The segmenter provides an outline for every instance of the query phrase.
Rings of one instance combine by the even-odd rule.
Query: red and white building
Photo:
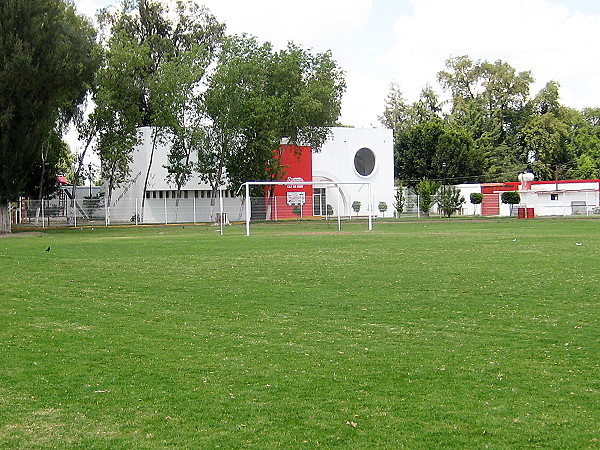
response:
[[[483,216],[508,216],[511,212],[510,205],[501,203],[501,193],[507,191],[518,191],[522,202],[512,208],[514,215],[521,208],[525,210],[526,216],[563,216],[600,214],[600,180],[590,180],[526,181],[516,182],[473,184],[457,185],[466,201],[461,211],[462,214],[479,214]],[[471,192],[481,192],[484,196],[482,205],[474,205],[469,202]]]
[[[263,201],[264,211],[253,202],[252,215],[264,219],[268,215],[270,219],[296,217],[299,208],[301,216],[325,216],[333,209],[333,215],[356,216],[351,206],[356,200],[362,204],[358,215],[366,216],[369,212],[369,205],[373,205],[370,214],[381,215],[377,207],[381,201],[388,205],[387,216],[392,214],[394,195],[393,131],[388,129],[370,129],[333,127],[329,138],[318,153],[307,147],[283,146],[281,164],[284,170],[278,181],[290,182],[275,188],[275,199],[268,210],[267,200]],[[180,198],[176,200],[176,187],[168,181],[167,167],[169,148],[168,144],[158,144],[151,159],[151,129],[142,127],[142,143],[135,148],[130,166],[130,179],[113,192],[110,207],[111,222],[128,221],[137,216],[147,223],[211,221],[219,207],[211,206],[211,187],[195,174],[182,188]],[[230,220],[245,220],[245,209],[243,205],[243,189],[240,193],[224,188],[222,192],[224,209]],[[337,183],[361,183],[370,182],[370,194],[366,185]],[[303,182],[330,182],[326,184],[307,185]],[[147,173],[149,178],[144,199],[144,184]]]

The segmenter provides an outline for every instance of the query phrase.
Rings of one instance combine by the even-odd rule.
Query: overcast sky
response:
[[[600,0],[308,0],[298,1],[276,0],[199,0],[226,26],[229,34],[245,32],[281,48],[290,40],[303,47],[318,52],[331,50],[334,58],[345,72],[348,87],[343,102],[341,122],[346,125],[361,127],[380,126],[377,118],[382,112],[391,81],[398,83],[407,100],[414,101],[428,82],[440,93],[436,80],[436,73],[444,68],[445,62],[451,56],[468,55],[472,58],[491,61],[503,60],[519,71],[530,70],[535,80],[533,95],[550,80],[559,81],[562,104],[576,108],[600,107],[600,53],[597,48],[600,41]],[[91,16],[97,8],[115,4],[117,0],[75,0],[78,11]]]

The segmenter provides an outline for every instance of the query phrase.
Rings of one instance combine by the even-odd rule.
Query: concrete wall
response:
[[[313,152],[313,181],[363,182],[367,181],[371,182],[371,198],[374,203],[374,214],[381,215],[377,208],[378,202],[386,201],[388,208],[385,216],[392,216],[394,193],[393,136],[392,130],[382,129],[361,129],[336,127],[320,152]],[[167,180],[168,173],[166,167],[168,160],[169,144],[162,142],[156,146],[152,160],[147,189],[149,198],[144,199],[144,209],[143,218],[145,223],[161,223],[177,217],[177,221],[211,221],[211,200],[207,196],[210,186],[195,175],[182,187],[183,194],[188,197],[177,200],[173,198],[174,184],[170,184]],[[113,222],[129,221],[137,213],[141,217],[143,189],[152,150],[151,128],[145,127],[140,129],[142,143],[134,149],[132,162],[129,169],[130,179],[114,190],[110,204],[110,215]],[[351,203],[356,200],[362,202],[361,215],[368,215],[367,205],[369,202],[367,186],[342,186],[340,201],[340,214],[345,215],[351,214]],[[245,210],[242,206],[242,197],[235,198],[229,190],[224,200],[224,207],[230,220],[245,220]],[[355,167],[355,158],[358,151],[363,148],[370,149],[374,156],[374,166],[372,171],[366,175],[361,175]],[[327,203],[337,208],[337,188],[326,188]],[[216,198],[216,212],[220,206]]]
[[[394,189],[394,168],[393,131],[388,129],[371,129],[334,127],[330,138],[324,145],[320,152],[313,152],[313,181],[359,182],[371,182],[371,200],[373,204],[372,214],[382,216],[377,207],[380,202],[386,202],[388,209],[385,214],[389,218],[393,215]],[[368,215],[367,205],[369,204],[368,189],[366,185],[340,185],[341,195],[339,203],[342,215],[356,214],[352,211],[351,206],[354,201],[361,201],[361,207],[359,215]],[[359,168],[355,165],[355,160],[361,157],[356,153],[363,148],[371,150],[374,156],[374,164],[373,169],[370,173],[363,175],[359,172],[361,161],[357,161]],[[326,193],[328,204],[332,205],[335,211],[338,203],[338,191],[334,188],[328,188]]]

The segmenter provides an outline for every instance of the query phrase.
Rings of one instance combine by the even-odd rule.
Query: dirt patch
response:
[[[14,232],[12,233],[0,233],[0,238],[22,237],[29,237],[40,236],[44,234],[41,232]]]

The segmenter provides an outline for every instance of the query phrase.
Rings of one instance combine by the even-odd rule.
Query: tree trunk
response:
[[[10,206],[10,202],[6,201],[0,203],[0,234],[4,234],[11,233],[11,229]]]
[[[94,135],[91,135],[87,140],[83,150],[79,158],[77,167],[72,185],[71,198],[72,196],[72,212],[75,218],[77,213],[76,194],[77,183],[79,179],[81,172],[83,168],[83,163],[87,150],[91,144],[93,139]],[[91,214],[87,215],[91,217]]]
[[[43,191],[45,174],[46,164],[46,160],[47,156],[44,152],[44,144],[42,147],[42,166],[40,183],[38,197],[40,202],[37,209],[36,214],[36,225],[38,222],[41,211],[43,199]],[[44,224],[44,217],[42,217],[42,227]]]
[[[150,158],[144,183],[142,196],[141,211],[141,222],[144,223],[144,211],[146,194],[149,177],[151,170],[153,159],[155,149],[158,137],[158,131],[154,128],[152,131],[152,144]]]
[[[272,211],[272,207],[275,196],[275,185],[271,185],[268,194],[268,201],[265,216],[265,220],[269,221],[270,219],[271,221]]]

